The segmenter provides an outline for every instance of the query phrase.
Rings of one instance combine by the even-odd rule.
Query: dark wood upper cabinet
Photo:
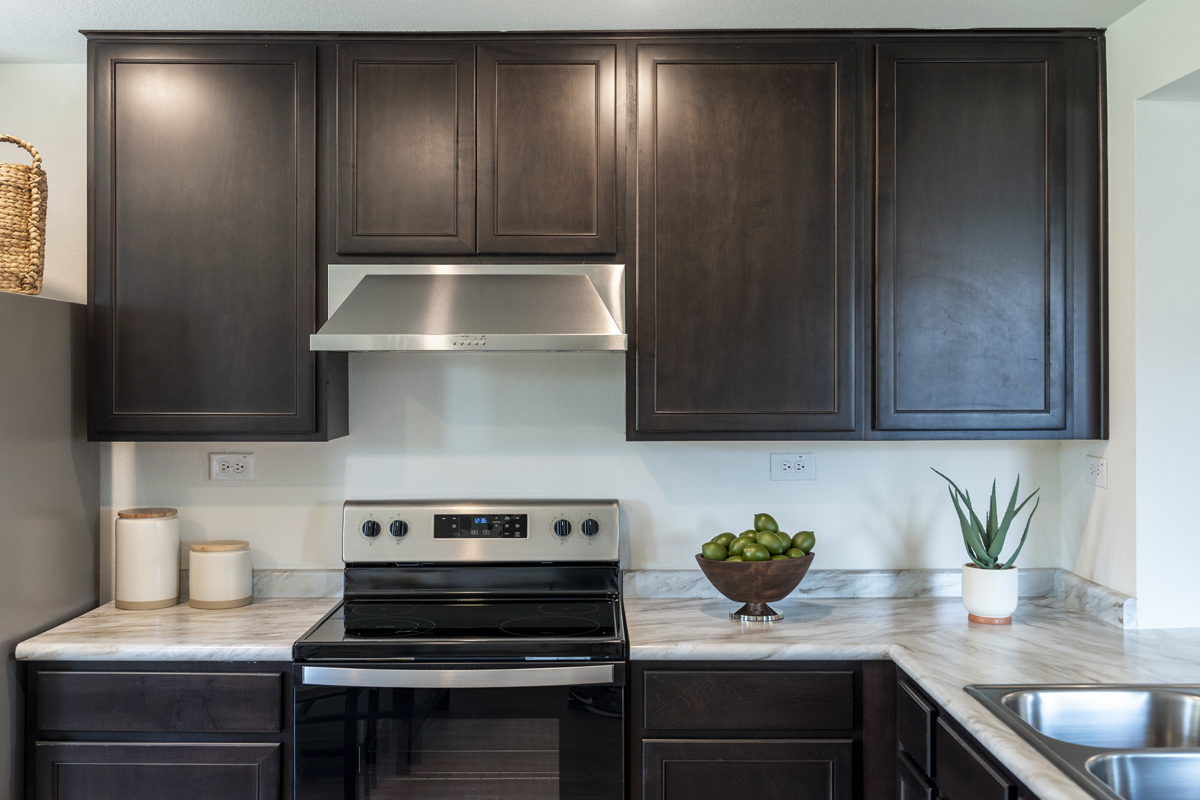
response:
[[[813,433],[856,433],[855,231],[856,47],[846,42],[774,44],[744,42],[713,44],[654,44],[638,46],[637,199],[638,204],[636,386],[630,437],[802,438]]]
[[[90,381],[90,434],[97,439],[323,439],[345,432],[345,411],[329,367],[339,356],[319,358],[309,350],[308,336],[315,331],[317,275],[315,259],[315,46],[284,44],[101,44],[93,45],[91,249],[92,349]]]
[[[338,54],[336,251],[340,254],[469,254],[475,252],[475,46],[468,44],[339,44]]]
[[[1015,438],[1035,431],[1074,439],[1100,436],[1099,325],[1094,313],[1100,271],[1098,249],[1097,59],[1094,41],[980,41],[882,44],[877,50],[877,208],[875,424],[880,431],[996,432]]]
[[[478,138],[478,252],[483,253],[579,254],[616,252],[616,44],[490,44],[479,47]]]

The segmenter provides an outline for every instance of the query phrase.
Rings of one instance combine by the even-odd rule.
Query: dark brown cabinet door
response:
[[[469,44],[343,44],[338,46],[337,159],[337,252],[341,254],[438,254],[475,252],[475,47]]]
[[[1077,103],[1068,94],[1073,68],[1071,45],[1063,41],[977,42],[884,44],[878,47],[877,280],[875,423],[883,431],[1046,431],[1079,438],[1098,435],[1098,417],[1081,409],[1074,415],[1072,362],[1079,359],[1079,380],[1088,381],[1085,360],[1096,355],[1099,345],[1095,324],[1077,332],[1072,328],[1073,289],[1097,280],[1099,272],[1095,246],[1076,247],[1072,237],[1073,208],[1092,203],[1099,163],[1073,163],[1073,152],[1095,153],[1095,94]],[[1095,238],[1097,212],[1077,232]],[[1086,299],[1077,310],[1083,320],[1089,312]],[[1085,394],[1098,398],[1098,384],[1093,383]],[[1094,48],[1089,72],[1095,74]]]
[[[717,740],[643,740],[643,800],[851,800],[853,788],[853,744],[851,740],[768,740],[721,739]]]
[[[856,397],[854,240],[855,46],[836,42],[817,44],[642,45],[638,47],[638,190],[636,419],[633,434],[685,439],[695,434],[787,439],[814,433],[857,431]]]
[[[113,44],[94,45],[91,77],[93,85],[91,284],[92,312],[91,435],[98,439],[326,438],[340,426],[329,422],[328,358],[317,359],[307,344],[316,322],[315,203],[315,47],[283,44]]]
[[[488,45],[479,47],[478,138],[478,252],[483,253],[529,253],[533,254],[614,253],[616,249],[616,219],[615,72],[617,44],[554,44]]]
[[[35,745],[35,800],[158,800],[169,797],[185,797],[191,800],[277,800],[280,795],[280,744],[197,744],[40,742]]]

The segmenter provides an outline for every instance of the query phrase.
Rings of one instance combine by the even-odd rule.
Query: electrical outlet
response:
[[[254,481],[254,455],[250,453],[233,454],[229,453],[210,453],[209,457],[210,475],[210,480],[219,481]]]
[[[1087,466],[1087,480],[1088,484],[1101,488],[1107,488],[1107,459],[1103,457],[1091,456],[1086,456]]]
[[[791,454],[770,454],[770,480],[775,481],[791,481],[816,480],[815,459],[815,453],[796,453]]]

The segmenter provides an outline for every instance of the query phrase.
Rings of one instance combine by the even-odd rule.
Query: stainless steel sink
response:
[[[1087,762],[1087,770],[1106,784],[1122,797],[1128,800],[1158,800],[1162,798],[1176,798],[1180,799],[1200,797],[1200,752],[1137,752],[1107,754],[1094,757]]]
[[[1200,747],[1200,697],[1182,692],[1159,689],[1076,689],[1037,689],[1012,692],[1002,697],[1001,703],[1040,733],[1051,738],[1086,746],[1111,749],[1178,747]]]
[[[967,686],[968,692],[1094,796],[1108,800],[1182,800],[1200,798],[1200,686],[1077,685],[1031,686]]]

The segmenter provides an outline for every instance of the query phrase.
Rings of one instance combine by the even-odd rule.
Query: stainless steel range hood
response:
[[[624,265],[329,265],[329,320],[310,339],[311,351],[483,350],[488,351],[626,351],[628,339],[624,331]]]

